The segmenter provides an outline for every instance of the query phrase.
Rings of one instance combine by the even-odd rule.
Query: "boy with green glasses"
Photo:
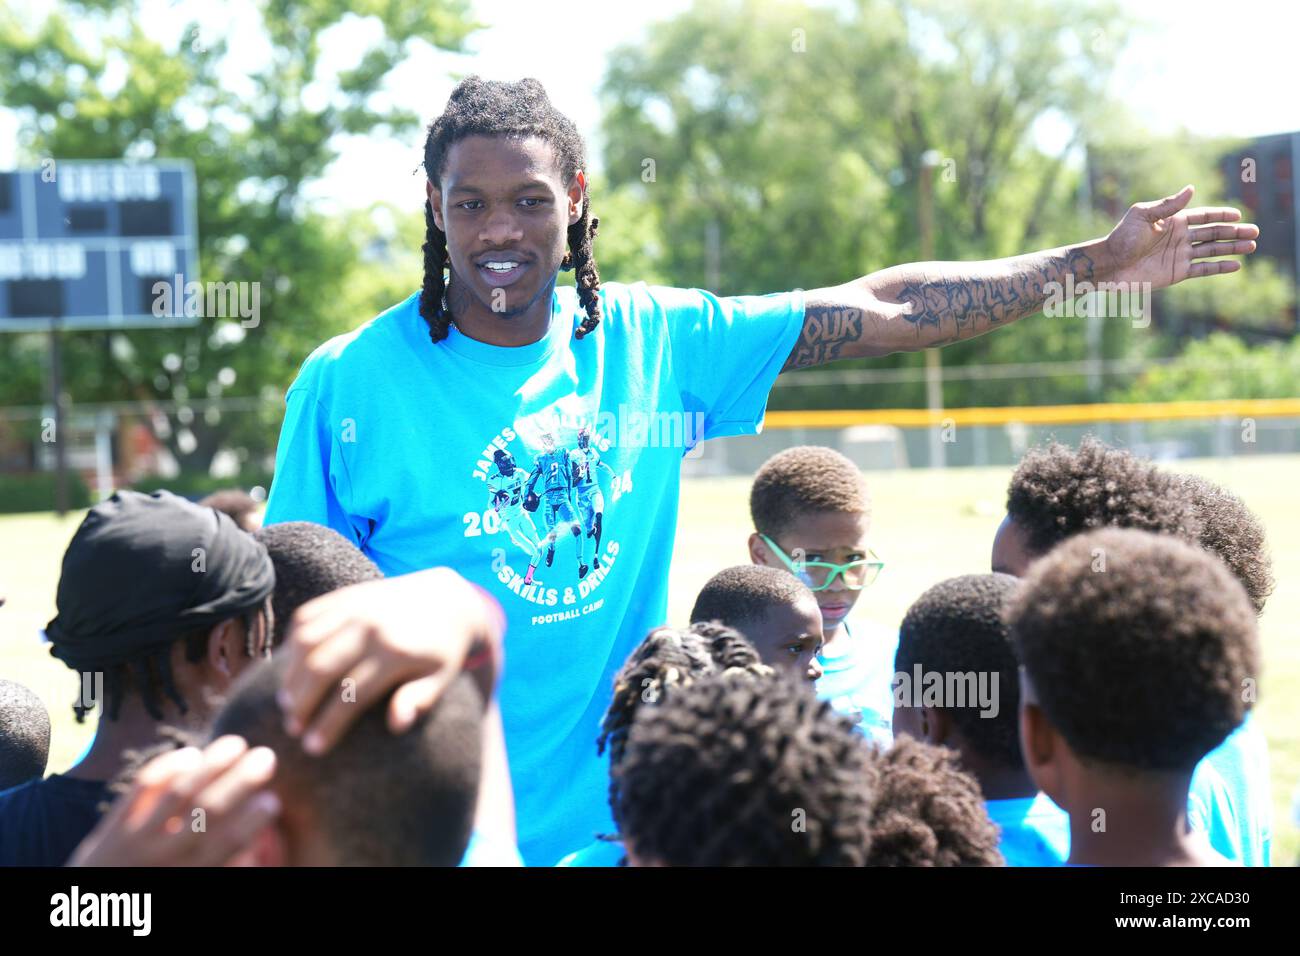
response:
[[[867,545],[872,507],[864,479],[853,462],[831,448],[802,446],[784,450],[766,461],[757,473],[751,490],[750,507],[755,530],[749,537],[749,552],[753,563],[789,571],[805,583],[814,593],[822,615],[825,644],[818,659],[824,675],[818,682],[818,696],[830,700],[835,708],[856,720],[863,733],[887,746],[892,742],[892,681],[898,632],[859,620],[850,628],[847,620],[864,588],[875,582],[885,564]]]
[[[765,543],[776,555],[790,572],[797,576],[813,592],[830,590],[838,578],[842,577],[845,587],[852,591],[858,591],[874,582],[884,564],[871,550],[867,549],[868,558],[851,556],[849,563],[842,564],[807,558],[806,553],[800,554],[801,549],[795,549],[799,559],[792,559],[770,538],[765,535],[760,535]]]

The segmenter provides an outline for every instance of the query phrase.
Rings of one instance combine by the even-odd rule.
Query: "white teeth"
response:
[[[503,272],[509,271],[518,266],[518,262],[485,262],[484,266],[494,271]]]

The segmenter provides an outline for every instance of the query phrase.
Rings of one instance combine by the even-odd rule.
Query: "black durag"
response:
[[[57,615],[45,628],[52,654],[79,671],[98,671],[137,659],[178,640],[182,635],[212,626],[260,606],[274,588],[274,566],[264,546],[224,514],[163,491],[149,495],[122,490],[90,510],[65,553],[57,595]]]

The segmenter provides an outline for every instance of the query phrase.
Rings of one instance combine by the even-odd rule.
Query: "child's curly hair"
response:
[[[959,768],[957,754],[948,748],[933,746],[903,735],[890,750],[879,753],[877,764],[877,790],[871,818],[871,845],[868,866],[1001,866],[1004,862],[999,850],[1000,833],[988,816],[983,796],[976,779]]]

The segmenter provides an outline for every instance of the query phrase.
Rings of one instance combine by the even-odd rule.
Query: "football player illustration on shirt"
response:
[[[510,452],[504,449],[497,449],[494,453],[494,466],[488,474],[488,485],[491,497],[491,504],[512,541],[530,555],[528,571],[523,583],[531,585],[535,570],[540,560],[541,547],[540,540],[531,516],[525,508],[525,483],[528,475],[519,468]]]
[[[591,444],[591,430],[585,425],[579,428],[577,435],[578,447],[569,452],[571,464],[575,503],[587,537],[594,538],[595,550],[592,563],[594,568],[600,568],[599,556],[603,526],[604,498],[599,484],[596,468],[604,468],[613,479],[616,475],[612,468],[601,459],[599,454]]]
[[[543,452],[537,459],[529,479],[525,499],[525,507],[532,511],[539,505],[533,490],[539,478],[543,478],[543,492],[545,499],[545,521],[548,531],[545,541],[547,546],[546,565],[550,567],[554,558],[556,540],[562,528],[568,528],[573,534],[577,550],[579,579],[585,577],[589,569],[584,562],[584,536],[572,502],[573,484],[568,453],[565,449],[558,448],[553,434],[545,431],[541,436]]]

